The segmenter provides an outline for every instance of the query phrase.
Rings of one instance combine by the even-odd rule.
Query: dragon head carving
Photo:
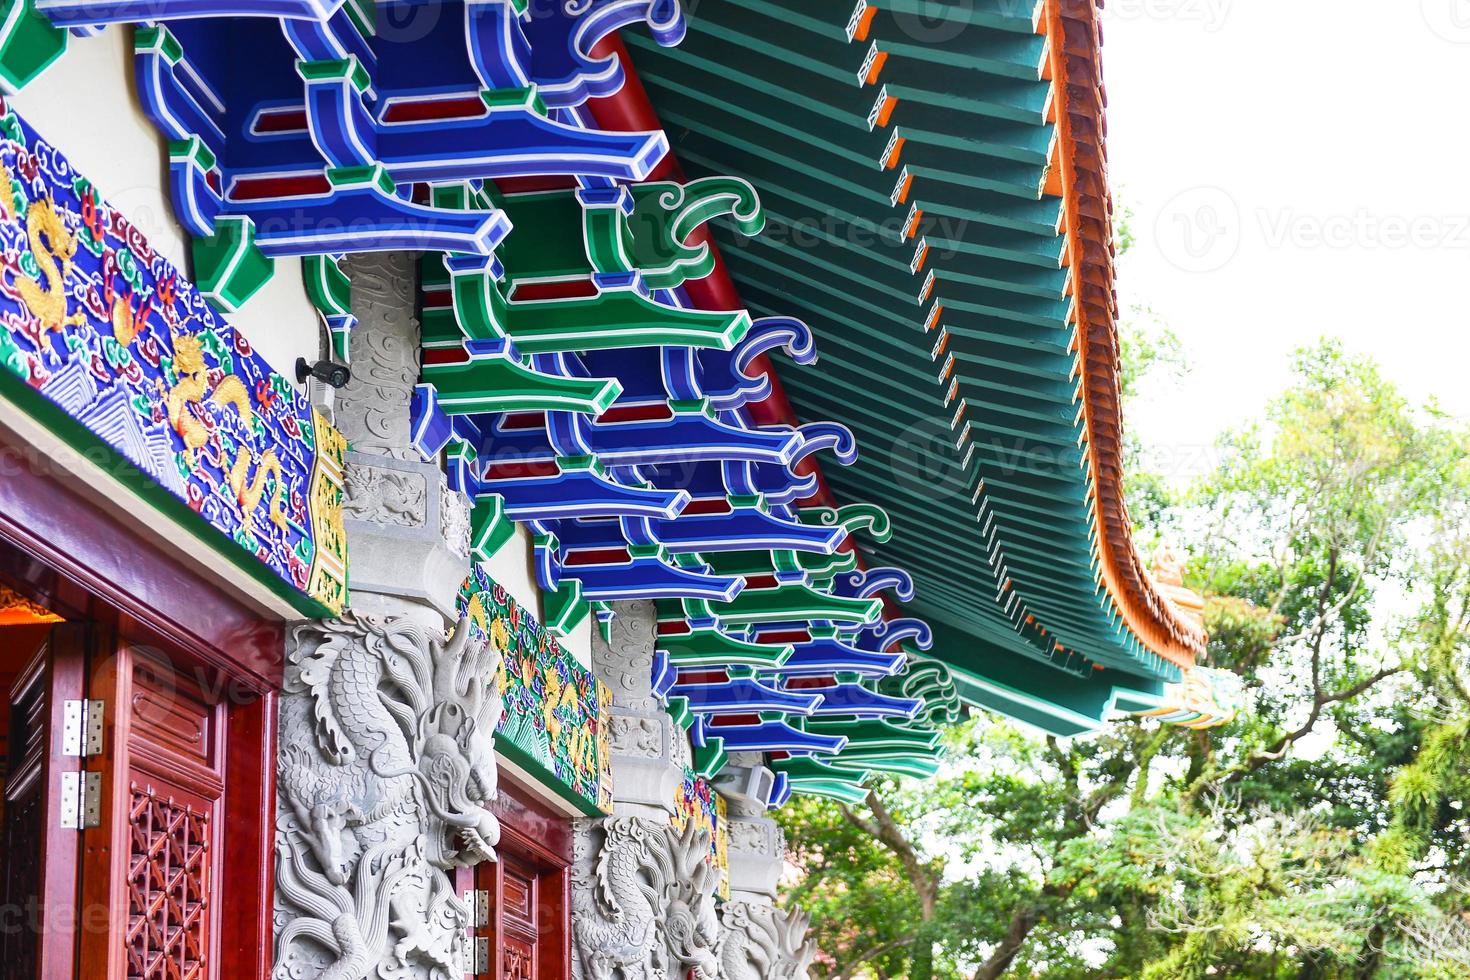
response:
[[[461,936],[470,918],[444,871],[494,858],[500,825],[486,807],[497,793],[493,737],[503,709],[497,681],[502,650],[486,637],[473,636],[465,620],[449,635],[406,618],[384,618],[347,612],[338,620],[300,624],[293,629],[281,705],[281,751],[278,759],[276,980],[309,976],[345,980],[366,977],[458,976],[463,972]]]
[[[503,651],[489,639],[471,637],[468,622],[461,622],[434,667],[432,708],[423,716],[419,728],[418,758],[428,806],[443,823],[443,833],[430,837],[428,858],[432,864],[445,869],[493,860],[500,833],[498,820],[484,807],[497,796],[497,774],[493,738],[504,707],[496,684]]]
[[[719,870],[708,861],[711,843],[710,833],[690,819],[682,832],[672,838],[670,852],[675,872],[671,884],[664,929],[670,951],[678,962],[692,971],[696,980],[715,980],[720,969],[715,950],[720,935],[713,897],[718,884]]]
[[[811,916],[805,912],[781,910],[768,905],[742,901],[725,903],[720,912],[724,935],[721,945],[722,963],[722,980],[808,980],[809,967],[816,954],[815,940],[806,938]]]

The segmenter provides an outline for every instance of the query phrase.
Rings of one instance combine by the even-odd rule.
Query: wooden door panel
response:
[[[490,939],[490,970],[479,975],[486,980],[566,980],[570,975],[570,930],[569,873],[571,829],[569,820],[544,809],[523,790],[503,784],[495,809],[502,822],[502,835],[497,851],[499,860],[480,865],[476,869],[476,887],[489,892],[490,924],[476,931],[477,936]]]
[[[101,689],[108,705],[106,749],[95,765],[104,773],[105,800],[102,826],[87,832],[88,859],[82,884],[85,898],[127,913],[115,916],[106,934],[85,937],[81,956],[88,975],[117,980],[199,980],[225,975],[217,958],[219,910],[217,898],[223,847],[225,709],[159,652],[122,644],[114,657],[93,674],[94,689]]]
[[[65,701],[81,697],[86,628],[65,623],[51,629],[43,645],[18,672],[8,691],[9,722],[4,790],[4,910],[8,918],[0,932],[0,978],[7,980],[67,980],[73,975],[76,923],[77,831],[62,829],[59,805],[63,772],[78,770],[80,760],[62,758],[59,741]],[[0,643],[16,643],[19,635],[0,636]],[[18,652],[11,646],[4,653],[13,656]]]
[[[173,980],[205,980],[213,963],[213,897],[215,842],[214,801],[151,778],[131,782],[128,797],[129,844],[127,889],[126,968],[128,978],[167,978]]]

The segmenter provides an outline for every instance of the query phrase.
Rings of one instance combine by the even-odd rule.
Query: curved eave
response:
[[[1204,635],[1158,593],[1135,551],[1123,499],[1110,199],[1107,191],[1095,7],[1090,3],[1048,2],[1031,19],[999,14],[982,43],[966,52],[879,37],[887,12],[876,9],[858,29],[876,32],[849,45],[839,25],[766,2],[701,9],[742,55],[741,65],[719,60],[718,48],[685,42],[694,51],[657,50],[634,39],[679,155],[696,168],[740,172],[739,161],[768,151],[810,164],[831,181],[808,181],[790,165],[774,179],[756,181],[772,213],[822,205],[855,211],[887,193],[902,160],[914,161],[914,207],[971,220],[979,232],[953,244],[955,254],[987,259],[978,276],[937,261],[939,305],[957,281],[965,290],[937,315],[923,300],[923,261],[912,242],[864,254],[850,265],[757,239],[743,246],[730,283],[753,310],[776,312],[792,305],[854,331],[856,343],[824,345],[822,360],[866,384],[865,393],[902,432],[952,415],[963,424],[953,463],[976,482],[983,476],[984,449],[963,443],[971,430],[1020,433],[1051,453],[1073,453],[1080,468],[1064,487],[1050,473],[979,487],[975,497],[1000,524],[985,530],[986,515],[928,514],[929,536],[900,535],[876,557],[914,568],[921,583],[919,613],[970,611],[971,633],[1036,659],[1071,663],[1080,655],[1125,671],[1169,678],[1194,661]],[[838,134],[793,132],[772,99],[800,73],[832,99]],[[852,122],[888,81],[901,98],[890,128],[864,132]],[[859,498],[887,474],[861,459],[854,468],[829,474],[839,496]],[[793,376],[795,408],[820,417],[839,417],[840,400]],[[957,67],[985,91],[924,91],[927,73],[952,81]],[[894,357],[891,345],[915,327],[930,361]],[[869,417],[853,427],[868,446],[890,444],[893,432]],[[862,84],[854,68],[874,49],[887,58]],[[918,514],[924,499],[887,479],[888,491]],[[793,71],[764,75],[746,62],[785,58]],[[757,18],[778,13],[793,20],[790,31],[761,30]],[[971,587],[958,587],[944,576],[966,565],[975,570]],[[936,131],[931,106],[954,110],[948,132]],[[900,134],[906,144],[883,171],[880,158]],[[1001,366],[990,353],[998,349],[1019,354]],[[815,276],[841,289],[812,289]],[[640,83],[626,97],[647,98]],[[845,259],[860,249],[827,253]]]
[[[1182,615],[1159,591],[1135,547],[1123,489],[1123,438],[1112,199],[1107,172],[1105,97],[1101,64],[1101,37],[1096,0],[1046,0],[1040,27],[1048,36],[1057,136],[1051,172],[1059,177],[1060,188],[1047,184],[1048,193],[1061,192],[1072,298],[1072,312],[1083,363],[1084,409],[1087,421],[1089,466],[1093,475],[1101,577],[1128,627],[1148,648],[1181,668],[1191,666],[1204,650],[1206,636],[1198,623]]]

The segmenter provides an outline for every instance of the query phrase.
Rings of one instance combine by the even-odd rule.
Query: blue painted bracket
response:
[[[806,438],[798,430],[752,429],[738,427],[718,419],[706,400],[691,403],[669,403],[673,413],[669,419],[606,424],[582,416],[572,420],[582,443],[608,465],[639,466],[673,463],[736,460],[787,465],[798,456]]]
[[[853,598],[868,598],[886,589],[893,589],[897,599],[903,602],[914,600],[915,590],[911,576],[900,568],[874,568],[842,573],[834,577],[831,587],[832,594]]]
[[[613,517],[620,516],[673,518],[690,502],[687,493],[621,484],[611,478],[604,467],[589,457],[562,457],[557,461],[559,472],[553,476],[492,479],[480,473],[479,492],[500,494],[505,499],[508,516],[517,521],[557,521],[583,517]]]
[[[823,704],[823,694],[810,695],[780,690],[749,677],[732,677],[725,681],[702,683],[677,683],[671,693],[687,700],[691,710],[699,714],[723,714],[777,711],[790,715],[809,716],[819,712]]]
[[[255,244],[264,254],[273,257],[388,250],[443,251],[490,253],[509,232],[510,223],[502,211],[455,212],[414,204],[397,196],[395,186],[381,166],[327,171],[331,189],[327,194],[284,199],[232,202],[230,212],[251,218],[255,226]]]
[[[852,672],[864,677],[875,678],[890,676],[900,671],[908,659],[902,652],[892,654],[862,650],[835,639],[817,637],[808,642],[795,644],[792,655],[779,669],[783,675],[798,677],[807,676],[826,676],[839,672]]]
[[[858,683],[838,683],[829,687],[811,688],[802,688],[803,692],[822,694],[822,701],[814,713],[818,717],[852,716],[860,719],[893,718],[911,719],[921,711],[924,705],[924,700],[892,697],[874,692]]]
[[[782,718],[772,718],[762,715],[762,721],[755,724],[734,724],[722,723],[717,719],[711,726],[712,731],[724,740],[727,752],[781,752],[834,754],[843,750],[848,742],[847,736],[827,736],[811,734],[793,726]]]
[[[829,555],[835,553],[847,536],[845,529],[838,527],[818,527],[782,518],[771,513],[769,506],[758,498],[752,505],[744,498],[732,498],[729,513],[681,515],[677,520],[649,521],[651,533],[674,552],[733,552],[759,550],[780,550]]]
[[[122,23],[200,18],[239,17],[267,17],[324,21],[344,6],[344,0],[35,0],[36,9],[57,25],[73,28]]]
[[[745,340],[730,352],[707,350],[695,352],[688,349],[670,350],[668,356],[691,362],[697,361],[697,375],[704,393],[718,411],[732,411],[769,397],[773,387],[771,378],[765,373],[751,375],[750,370],[759,356],[783,348],[794,362],[804,366],[817,363],[817,355],[813,333],[803,321],[789,317],[764,317],[755,320]]]
[[[576,106],[590,99],[612,95],[621,89],[625,80],[621,64],[615,56],[595,58],[591,52],[599,42],[619,29],[646,21],[656,42],[666,47],[678,45],[686,34],[686,23],[678,0],[573,0],[567,3],[558,2],[522,23],[531,44],[531,72],[543,90],[548,106]]]
[[[561,564],[560,575],[564,578],[575,578],[582,583],[583,594],[590,600],[603,601],[673,598],[698,598],[716,601],[729,601],[739,595],[745,584],[742,577],[710,575],[706,566],[683,567],[669,563],[666,552],[633,546],[626,560],[604,564]]]
[[[915,619],[895,619],[881,622],[875,625],[860,629],[845,636],[844,641],[857,649],[875,652],[881,652],[896,644],[911,640],[920,651],[928,651],[933,645],[932,631],[926,622]]]

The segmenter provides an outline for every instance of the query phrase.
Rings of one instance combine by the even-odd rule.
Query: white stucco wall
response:
[[[192,276],[186,233],[173,217],[168,188],[167,153],[164,139],[144,114],[134,86],[131,29],[113,26],[94,38],[71,37],[67,53],[38,79],[8,100],[41,135],[63,151],[78,171],[94,183],[108,202],[122,211],[162,255]],[[298,259],[278,259],[273,279],[229,319],[275,370],[295,381],[293,367],[299,355],[315,361],[319,351],[319,319],[306,294]]]

